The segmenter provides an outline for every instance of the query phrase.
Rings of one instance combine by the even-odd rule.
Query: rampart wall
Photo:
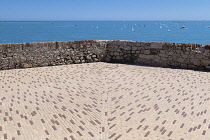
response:
[[[0,44],[0,69],[9,69],[24,68],[37,67],[58,65],[71,64],[85,63],[92,62],[98,62],[103,61],[113,63],[124,63],[145,65],[156,66],[168,67],[189,69],[210,70],[210,45],[202,46],[198,44],[173,43],[153,42],[131,41],[122,41],[118,40],[110,41],[98,41],[88,40],[86,41],[74,41],[54,42],[32,43],[5,44]]]

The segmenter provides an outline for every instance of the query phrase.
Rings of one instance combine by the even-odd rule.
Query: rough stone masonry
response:
[[[73,41],[53,42],[29,43],[7,44],[0,44],[0,69],[9,69],[24,68],[37,67],[59,65],[84,63],[106,61],[104,62],[119,63],[124,63],[145,65],[166,67],[179,68],[189,69],[210,70],[210,45],[203,46],[199,44],[174,43],[154,42],[130,41],[112,40],[114,41],[103,41],[86,40],[82,41]]]

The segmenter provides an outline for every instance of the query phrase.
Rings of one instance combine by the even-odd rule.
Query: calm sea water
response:
[[[145,41],[165,42],[184,43],[210,44],[210,21],[73,21],[69,22],[0,22],[0,43],[12,43],[35,42],[63,41],[78,40],[122,40]],[[180,29],[180,27],[186,27],[186,29]]]

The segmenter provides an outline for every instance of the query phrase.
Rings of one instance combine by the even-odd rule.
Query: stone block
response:
[[[166,52],[167,55],[171,55],[170,56],[175,54],[175,52],[171,51]]]
[[[194,65],[188,65],[188,68],[191,69],[195,69],[198,68]]]
[[[194,57],[198,59],[199,59],[203,58],[203,54],[195,54],[195,56]]]
[[[125,45],[124,50],[131,50],[131,47],[130,46],[126,46]]]
[[[167,57],[169,55],[165,54],[157,54],[161,57]]]
[[[144,54],[150,54],[150,50],[146,50],[145,49]]]
[[[114,52],[115,57],[116,56],[119,56],[121,54],[118,52]]]
[[[163,43],[159,42],[151,42],[151,49],[162,49],[162,47]]]
[[[139,58],[152,59],[154,58],[154,55],[149,55],[141,54],[140,53]]]
[[[77,64],[82,63],[80,62],[82,61],[78,60],[73,61]]]
[[[177,62],[184,63],[185,63],[185,59],[184,59],[180,57],[180,58],[177,59]]]
[[[135,51],[139,48],[137,46],[132,46],[132,51]]]
[[[25,68],[31,68],[32,66],[32,64],[30,63],[22,63],[22,67]]]
[[[210,59],[208,60],[201,59],[201,65],[208,66],[210,66]]]
[[[208,45],[205,45],[205,49],[208,50],[210,50],[210,44],[206,44]]]
[[[192,59],[192,63],[195,65],[197,65],[197,66],[201,64],[200,60],[198,59]]]
[[[160,50],[161,55],[162,54],[165,54],[167,52],[164,50]]]

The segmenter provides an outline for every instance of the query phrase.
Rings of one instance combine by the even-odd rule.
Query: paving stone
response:
[[[150,140],[161,139],[182,139],[186,140],[199,139],[210,139],[210,133],[208,133],[210,128],[209,109],[208,109],[210,97],[210,73],[206,72],[165,68],[151,67],[120,64],[114,64],[98,62],[99,63],[91,63],[49,67],[9,70],[0,71],[0,139],[29,140],[56,140],[60,139],[67,140],[78,140],[82,139],[86,140],[106,140],[110,139],[117,140],[142,140],[146,139]]]

